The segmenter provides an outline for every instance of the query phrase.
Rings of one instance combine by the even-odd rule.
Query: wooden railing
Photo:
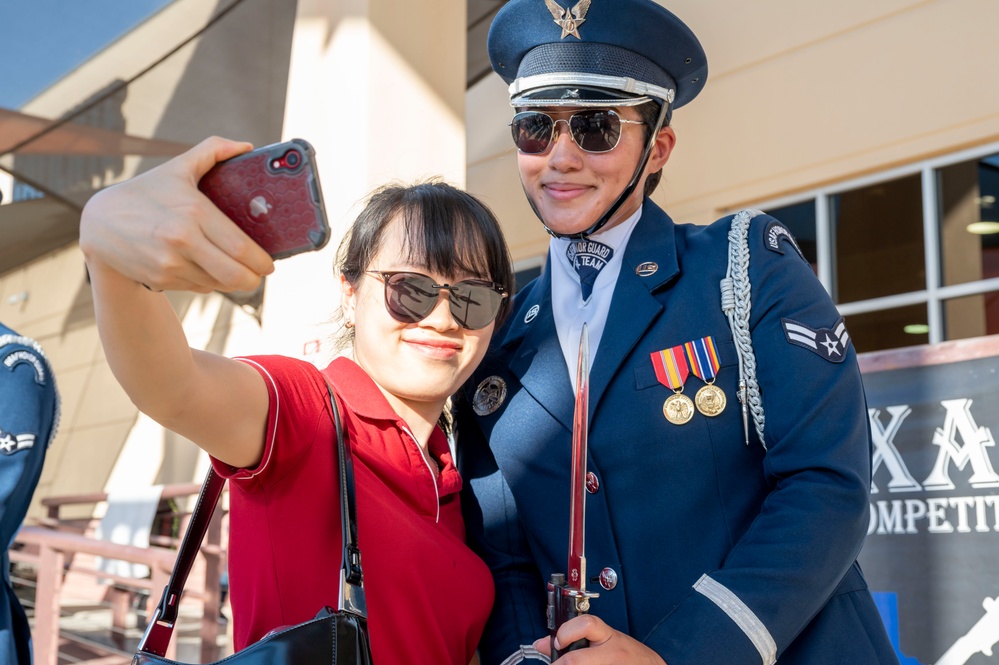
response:
[[[138,590],[147,592],[145,615],[150,617],[169,578],[177,554],[178,538],[151,533],[149,548],[118,544],[95,538],[90,533],[89,520],[65,519],[61,514],[62,508],[97,503],[108,499],[105,493],[42,498],[41,504],[47,508],[47,516],[20,529],[10,554],[12,562],[34,565],[37,571],[33,641],[35,665],[58,665],[60,605],[66,573],[77,573],[92,576],[107,584],[114,629],[123,631],[131,599]],[[220,609],[220,584],[225,562],[222,534],[224,509],[221,504],[216,510],[200,551],[205,564],[205,576],[189,579],[184,598],[201,599],[203,608],[200,632],[202,662],[208,662],[217,659]],[[145,579],[125,578],[102,571],[90,564],[95,556],[149,566],[150,576]],[[197,495],[201,486],[197,484],[164,485],[161,501],[163,507],[171,500]],[[182,511],[173,514],[181,519],[180,536],[185,531],[191,514]],[[173,658],[176,653],[176,638],[166,656]],[[89,555],[82,564],[76,554]]]

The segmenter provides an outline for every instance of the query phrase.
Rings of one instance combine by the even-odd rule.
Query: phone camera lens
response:
[[[299,166],[300,162],[300,154],[296,151],[289,151],[285,157],[285,162],[287,166],[293,169]]]

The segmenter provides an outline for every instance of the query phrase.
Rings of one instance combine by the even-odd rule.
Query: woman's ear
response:
[[[667,162],[676,143],[676,136],[672,127],[667,126],[662,128],[657,137],[649,158],[649,168],[647,169],[649,173],[654,173],[662,168]]]
[[[355,319],[355,313],[357,294],[355,287],[351,284],[343,274],[340,274],[341,304],[341,309],[345,323],[353,324]]]

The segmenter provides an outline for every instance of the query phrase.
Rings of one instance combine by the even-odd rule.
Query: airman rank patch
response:
[[[771,220],[765,228],[765,243],[767,248],[775,253],[785,254],[782,243],[790,244],[802,260],[806,260],[799,246],[790,231],[780,222],[776,220]]]
[[[32,448],[35,441],[35,435],[29,433],[14,435],[0,430],[0,454],[8,455],[12,455],[20,450]]]
[[[500,377],[494,375],[483,380],[478,386],[475,392],[472,403],[473,409],[476,414],[480,416],[486,416],[492,414],[502,405],[506,398],[507,394],[507,387],[505,381]]]
[[[809,350],[826,360],[835,363],[843,363],[851,339],[846,329],[844,320],[842,316],[831,328],[814,329],[804,324],[785,318],[781,319],[786,338],[790,343]]]

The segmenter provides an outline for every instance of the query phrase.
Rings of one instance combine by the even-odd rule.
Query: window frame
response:
[[[831,197],[852,191],[918,174],[921,180],[925,266],[926,281],[925,289],[865,300],[835,304],[843,317],[918,304],[926,305],[930,345],[945,341],[944,301],[951,299],[999,291],[999,277],[942,287],[941,268],[938,170],[966,161],[974,161],[999,153],[999,142],[986,144],[805,191],[794,195],[763,200],[757,207],[764,211],[814,201],[815,207],[817,272],[820,281],[831,297],[835,293],[834,258],[834,239],[829,211]]]

